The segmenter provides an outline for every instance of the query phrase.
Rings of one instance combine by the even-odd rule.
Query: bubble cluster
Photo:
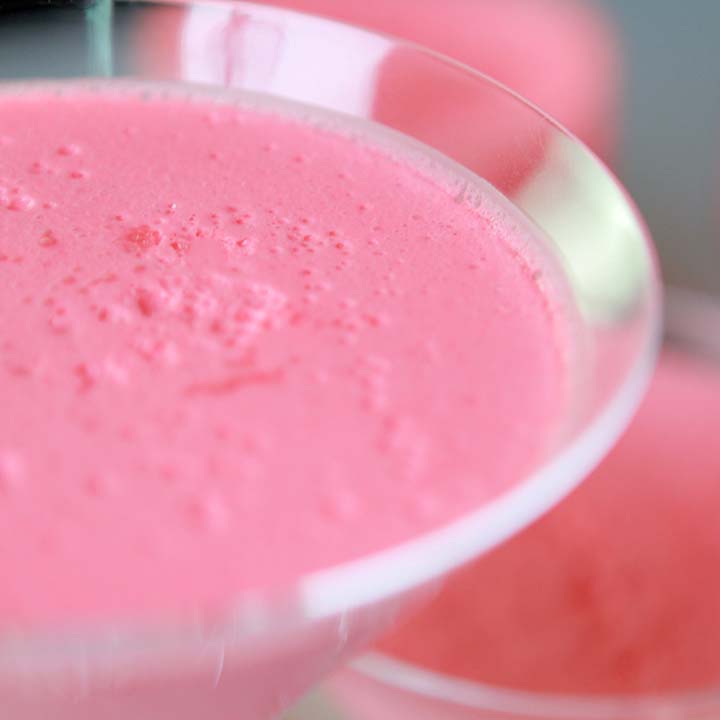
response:
[[[68,143],[59,146],[56,151],[57,155],[64,157],[75,157],[81,154],[82,150],[78,144],[72,143]]]
[[[56,235],[51,229],[46,229],[39,239],[39,245],[46,248],[50,248],[58,245],[59,241]]]
[[[21,185],[7,184],[0,180],[0,208],[4,208],[11,211],[23,212],[34,209],[36,203],[36,199],[31,194],[24,190]]]
[[[194,531],[217,533],[223,533],[228,530],[231,517],[231,512],[227,504],[219,494],[210,492],[191,498],[185,506],[185,515],[188,528]]]
[[[128,252],[131,252],[140,257],[151,249],[156,247],[160,244],[162,237],[160,231],[147,225],[140,225],[129,229],[119,238],[123,248]]]
[[[13,494],[17,492],[22,488],[25,477],[25,463],[21,454],[17,451],[5,448],[0,448],[0,494]]]

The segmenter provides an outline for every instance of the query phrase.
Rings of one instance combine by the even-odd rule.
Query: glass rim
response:
[[[587,475],[627,426],[648,385],[660,343],[661,331],[661,293],[657,263],[648,230],[629,194],[604,162],[573,134],[536,105],[499,81],[465,64],[413,42],[318,15],[238,0],[116,0],[118,5],[220,8],[249,12],[254,17],[284,16],[307,17],[350,32],[385,38],[395,47],[409,49],[455,70],[481,85],[490,85],[545,122],[592,158],[623,199],[641,237],[649,269],[643,300],[648,305],[650,321],[643,336],[643,346],[610,400],[576,438],[535,472],[487,504],[433,530],[389,548],[305,574],[278,588],[239,592],[226,609],[190,614],[166,622],[153,616],[146,621],[83,623],[57,631],[54,627],[0,633],[0,677],[9,642],[11,652],[27,651],[32,662],[42,656],[48,647],[55,654],[59,643],[69,640],[86,661],[97,650],[102,658],[126,648],[133,650],[149,642],[155,647],[169,641],[168,651],[187,638],[217,639],[231,644],[246,637],[279,634],[304,624],[340,615],[358,607],[377,603],[423,585],[502,541],[556,503]]]
[[[620,717],[630,720],[645,720],[649,713],[671,713],[667,717],[675,717],[674,711],[702,710],[720,704],[720,685],[696,691],[677,691],[664,693],[622,694],[541,693],[481,683],[433,671],[395,658],[379,652],[370,652],[350,662],[349,670],[390,688],[410,693],[417,698],[446,703],[458,708],[498,713],[542,720],[615,720]]]
[[[670,713],[667,717],[674,717],[673,711],[701,710],[720,705],[720,683],[704,689],[633,694],[536,692],[483,683],[431,670],[380,651],[372,651],[350,662],[350,670],[389,687],[432,700],[450,703],[468,709],[515,714],[531,718],[562,720],[614,720],[621,711],[623,719],[646,718],[648,712]],[[706,332],[708,327],[720,327],[720,298],[710,294],[672,286],[665,289],[667,322],[664,337],[668,347],[686,347],[690,353],[709,358],[720,365],[720,338]]]

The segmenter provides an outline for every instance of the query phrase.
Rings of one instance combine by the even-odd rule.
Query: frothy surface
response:
[[[720,505],[720,463],[716,437],[720,411],[720,366],[679,353],[666,351],[650,391],[630,429],[597,471],[571,496],[546,517],[496,551],[456,575],[431,607],[383,643],[384,649],[437,670],[491,684],[544,692],[599,693],[648,693],[706,688],[720,681],[720,622],[717,611],[720,604],[718,509]]]
[[[376,551],[457,517],[516,483],[534,460],[561,407],[564,386],[559,324],[539,280],[543,270],[519,251],[527,239],[487,194],[479,205],[458,199],[442,179],[365,141],[270,111],[108,87],[101,90],[76,87],[59,94],[47,88],[0,94],[0,576],[14,580],[0,584],[0,624],[20,625],[224,606],[241,590],[288,582],[299,574]]]

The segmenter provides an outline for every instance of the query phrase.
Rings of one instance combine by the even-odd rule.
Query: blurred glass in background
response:
[[[659,250],[666,281],[720,294],[720,84],[717,73],[720,63],[717,29],[720,25],[720,4],[712,0],[681,3],[672,0],[416,0],[263,0],[352,22],[407,37],[471,64],[527,96],[570,128],[610,162],[642,210]]]

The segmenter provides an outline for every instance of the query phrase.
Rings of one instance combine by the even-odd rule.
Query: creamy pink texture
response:
[[[720,505],[720,456],[717,451],[717,428],[720,421],[720,366],[677,352],[666,351],[649,394],[631,428],[597,471],[569,498],[546,517],[496,551],[459,573],[426,611],[381,644],[384,649],[434,669],[487,683],[544,692],[601,693],[657,692],[707,687],[720,681],[720,619],[717,612],[720,605],[720,536],[717,519]]]
[[[68,86],[62,94],[44,88],[0,95],[0,577],[0,625],[22,625],[226,606],[240,590],[288,582],[300,574],[378,550],[455,518],[519,481],[535,459],[561,405],[564,387],[558,321],[537,281],[539,269],[516,250],[526,239],[487,194],[481,209],[459,200],[438,177],[360,139],[269,111],[108,87],[92,90]]]

